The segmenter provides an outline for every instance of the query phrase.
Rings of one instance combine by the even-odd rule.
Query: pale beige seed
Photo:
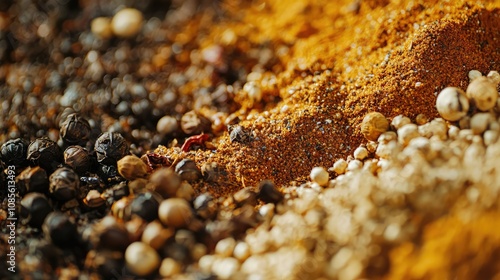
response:
[[[493,119],[493,116],[489,113],[478,113],[473,116],[472,117],[470,121],[470,128],[474,134],[478,135],[483,133],[487,128],[489,124]]]
[[[120,159],[117,163],[117,167],[119,174],[126,179],[131,181],[139,178],[143,178],[147,176],[148,172],[148,167],[141,159],[134,155],[128,155]]]
[[[235,258],[242,262],[247,259],[250,255],[250,249],[249,245],[245,242],[238,242],[234,248],[233,254]]]
[[[378,143],[374,141],[369,141],[366,145],[367,150],[371,153],[375,153]]]
[[[477,70],[470,70],[468,74],[469,80],[469,82],[471,82],[477,78],[482,77],[482,73]]]
[[[332,168],[335,173],[339,175],[342,174],[344,174],[348,165],[347,161],[343,159],[339,159],[333,164],[333,168]]]
[[[177,119],[171,116],[166,116],[162,117],[157,123],[157,131],[162,135],[168,135],[178,130],[179,127]]]
[[[367,149],[364,147],[360,146],[355,150],[353,154],[355,159],[362,160],[364,160],[368,155],[369,154]]]
[[[143,17],[142,12],[136,9],[130,8],[125,8],[116,13],[113,18],[111,22],[111,28],[113,32],[116,36],[121,37],[127,38],[135,36],[141,31],[143,22]]]
[[[317,183],[321,186],[325,186],[328,184],[329,176],[328,172],[322,167],[315,167],[311,170],[310,177],[312,181]]]
[[[99,17],[94,19],[91,21],[91,32],[98,37],[104,39],[108,39],[112,37],[113,33],[111,27],[111,19],[109,18],[103,17]]]
[[[439,114],[445,119],[449,121],[456,121],[460,119],[466,115],[469,109],[469,102],[465,94],[461,89],[454,87],[447,87],[440,92],[436,100],[436,107]]]
[[[482,111],[486,111],[492,109],[496,105],[498,97],[498,93],[494,84],[486,77],[480,77],[471,82],[468,87],[466,93],[468,98],[474,101],[474,103],[478,109]]]
[[[496,71],[490,71],[487,76],[488,78],[493,84],[498,86],[500,83],[500,73]]]
[[[359,160],[356,159],[349,162],[346,170],[349,171],[353,171],[358,170],[362,168],[363,164],[360,160]]]
[[[125,260],[126,264],[130,271],[139,276],[146,276],[151,274],[156,271],[160,264],[160,258],[157,252],[153,248],[146,244],[142,242],[134,242],[128,246],[125,252]]]
[[[389,126],[389,123],[385,116],[380,113],[376,112],[373,112],[366,114],[361,124],[361,132],[366,139],[374,141],[378,139],[381,134],[388,130]]]
[[[391,126],[396,130],[407,124],[410,124],[411,122],[410,118],[407,117],[403,115],[399,115],[395,117],[394,117],[392,121],[391,122]]]
[[[215,253],[223,257],[229,257],[231,256],[236,245],[236,241],[232,237],[228,237],[219,241],[216,245],[215,249]]]
[[[238,260],[234,258],[230,257],[226,258],[218,259],[216,259],[213,264],[212,267],[212,272],[216,274],[220,279],[232,279],[235,273],[239,270],[240,266],[240,264]],[[235,279],[237,278],[236,276]]]
[[[161,248],[166,242],[174,234],[173,230],[164,228],[160,222],[156,220],[149,223],[145,228],[141,237],[141,241],[148,245],[157,250]]]
[[[191,257],[196,261],[201,259],[201,258],[207,254],[207,248],[204,244],[200,243],[196,243],[191,250]]]
[[[496,143],[499,137],[499,132],[497,131],[492,130],[488,130],[484,132],[483,137],[485,145],[487,145],[488,146],[493,144]]]
[[[164,277],[170,277],[179,274],[182,270],[182,266],[175,260],[171,258],[165,258],[161,263],[161,265],[159,271],[160,275]]]
[[[408,124],[398,129],[397,133],[398,135],[398,142],[406,146],[413,139],[419,136],[418,127],[416,124]]]
[[[417,115],[415,120],[416,120],[417,125],[421,125],[425,124],[429,122],[429,118],[424,114],[419,114]]]

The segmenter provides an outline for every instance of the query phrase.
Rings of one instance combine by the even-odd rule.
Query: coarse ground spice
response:
[[[242,109],[234,114],[244,119],[240,124],[253,135],[253,141],[246,143],[230,143],[227,133],[214,141],[217,151],[195,152],[196,161],[200,164],[206,161],[215,161],[227,171],[227,176],[219,188],[211,186],[206,189],[218,195],[230,194],[243,186],[255,186],[261,179],[271,179],[281,186],[292,181],[303,182],[313,166],[332,166],[334,161],[349,154],[363,141],[358,127],[366,112],[377,111],[390,118],[403,113],[413,119],[419,114],[431,117],[438,116],[434,106],[437,93],[446,86],[454,86],[465,89],[468,82],[467,72],[474,68],[484,73],[499,66],[500,22],[498,3],[471,3],[467,1],[344,1],[332,3],[328,1],[296,1],[258,2],[245,9],[235,10],[230,1],[226,5],[229,19],[215,26],[209,38],[222,44],[228,36],[235,40],[234,44],[244,53],[246,43],[266,44],[277,51],[285,45],[290,48],[273,70],[277,82],[273,89],[263,84],[264,100],[269,100],[278,90],[281,101],[274,108],[254,106],[261,110],[252,110],[253,101],[241,98]],[[177,152],[161,151],[168,154]]]

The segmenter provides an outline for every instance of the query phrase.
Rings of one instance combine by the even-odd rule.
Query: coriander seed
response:
[[[134,155],[125,155],[122,159],[118,160],[117,165],[117,169],[120,175],[126,179],[131,181],[140,178],[145,178],[148,173],[148,167],[141,159]]]
[[[151,274],[157,270],[160,264],[160,257],[158,253],[150,246],[142,242],[138,241],[133,243],[128,246],[125,252],[125,260],[127,268],[129,268],[131,272],[139,276],[146,276]]]
[[[190,206],[186,200],[178,198],[170,198],[161,202],[158,212],[159,217],[161,222],[166,226],[175,228],[179,228],[187,226],[191,222],[193,215],[192,210]]]

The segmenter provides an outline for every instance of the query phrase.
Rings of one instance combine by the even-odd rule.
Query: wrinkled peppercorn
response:
[[[126,155],[117,162],[117,170],[121,176],[128,180],[134,180],[138,178],[143,178],[147,176],[148,172],[148,167],[141,159],[134,155]]]
[[[63,156],[61,150],[57,144],[57,143],[53,141],[46,137],[42,137],[37,139],[30,143],[28,147],[27,156],[28,161],[34,166],[38,165],[47,171],[47,173],[52,173],[63,160]]]
[[[97,155],[97,159],[99,163],[107,165],[116,165],[117,161],[129,153],[129,146],[125,139],[123,138],[121,134],[114,132],[106,132],[101,135],[96,141],[94,148]]]
[[[266,203],[279,203],[282,199],[283,201],[283,195],[275,186],[273,182],[265,180],[260,182],[258,188],[258,193],[257,198],[261,200]]]
[[[23,170],[16,179],[16,184],[19,190],[20,194],[31,192],[44,192],[48,191],[49,187],[49,180],[46,171],[37,165],[36,167],[29,167]]]
[[[194,111],[186,112],[182,117],[180,122],[181,128],[183,132],[189,135],[201,134],[202,133],[207,133],[211,131],[211,124],[210,120],[198,113]]]
[[[61,123],[60,128],[60,135],[63,140],[67,143],[72,144],[84,144],[89,138],[91,132],[91,128],[89,122],[85,119],[76,113],[74,113],[67,116],[65,120]]]
[[[181,179],[189,182],[193,182],[197,180],[201,177],[201,173],[196,164],[193,160],[186,158],[179,162],[175,167],[175,172],[180,175]]]
[[[86,149],[80,146],[75,145],[75,146],[68,146],[64,152],[64,162],[69,166],[74,169],[76,173],[77,173],[81,176],[91,169],[92,165],[92,158],[89,153]]]
[[[221,178],[223,176],[227,175],[227,172],[220,167],[216,162],[205,162],[201,167],[201,172],[205,181],[210,182],[218,182]]]
[[[78,175],[70,168],[63,167],[58,169],[49,177],[50,185],[49,191],[54,198],[58,200],[65,201],[75,198],[80,182]]]
[[[1,146],[0,151],[0,157],[3,162],[7,165],[13,165],[17,167],[23,167],[28,165],[27,155],[28,143],[24,139],[18,138],[16,139],[12,139],[6,142]]]
[[[113,165],[103,165],[99,164],[97,172],[97,175],[106,183],[116,183],[124,180],[119,174],[117,170],[117,167]]]
[[[68,247],[74,245],[76,240],[77,232],[76,226],[73,220],[67,215],[63,213],[59,212],[52,212],[47,216],[43,225],[43,231],[46,236],[51,240],[54,245],[61,247]]]
[[[53,209],[48,200],[43,194],[34,192],[25,195],[21,201],[21,208],[20,215],[22,220],[26,223],[33,227],[39,228],[43,225],[44,220],[49,213],[53,211]]]

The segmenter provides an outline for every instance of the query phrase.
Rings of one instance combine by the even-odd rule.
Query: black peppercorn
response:
[[[257,198],[261,200],[266,203],[279,203],[282,199],[283,201],[283,195],[275,186],[273,182],[265,180],[260,182],[258,188],[258,193]]]
[[[97,272],[102,278],[100,279],[117,279],[118,273],[122,271],[124,266],[123,254],[121,252],[105,250],[90,250],[87,255],[85,261],[84,265],[86,269]]]
[[[92,233],[90,237],[90,241],[94,248],[103,249],[107,249],[115,251],[119,251],[124,252],[127,247],[130,243],[129,234],[124,225],[124,224],[118,221],[112,216],[106,216],[100,221],[94,225]]]
[[[122,178],[119,174],[116,166],[112,165],[103,165],[99,164],[97,172],[97,174],[104,182],[109,184],[113,183],[117,183],[126,179]]]
[[[50,183],[49,191],[54,198],[58,200],[65,201],[75,198],[80,183],[79,176],[70,168],[63,167],[58,169],[51,175],[49,179]]]
[[[41,192],[43,193],[49,190],[49,180],[46,171],[37,165],[36,167],[29,167],[25,169],[17,176],[16,180],[16,184],[19,190],[20,194],[31,192]]]
[[[182,177],[180,178],[189,182],[193,182],[197,180],[201,177],[201,173],[200,171],[193,160],[187,158],[182,160],[177,164],[174,171]]]
[[[96,141],[94,149],[97,155],[97,159],[99,163],[107,165],[116,165],[117,161],[129,153],[129,146],[125,139],[118,133],[114,132],[106,132],[101,135]]]
[[[32,227],[40,228],[42,225],[46,217],[53,209],[44,195],[40,193],[33,192],[25,195],[21,201],[21,208],[20,215],[22,219]]]
[[[7,165],[13,165],[17,167],[23,167],[28,165],[27,155],[28,143],[24,139],[18,138],[16,139],[12,139],[6,142],[1,146],[0,151],[0,157],[3,162]]]
[[[75,144],[79,143],[82,144],[86,142],[89,138],[91,132],[91,128],[89,122],[85,119],[76,113],[74,113],[67,116],[65,120],[61,123],[60,128],[60,134],[63,140],[67,143],[71,144]]]
[[[149,222],[150,222],[158,218],[158,211],[159,205],[162,199],[159,195],[151,192],[139,193],[136,197],[135,197],[130,205],[130,211],[132,215],[136,215]]]
[[[27,158],[33,166],[38,165],[47,171],[47,173],[52,173],[63,160],[63,156],[61,151],[57,143],[53,141],[46,137],[42,137],[37,139],[29,144],[27,154]]]
[[[81,176],[91,169],[92,165],[92,158],[89,153],[86,149],[80,146],[69,146],[64,152],[64,162],[69,166],[74,169],[76,173],[77,173]]]
[[[76,239],[77,233],[77,229],[75,224],[71,218],[67,215],[61,212],[52,212],[47,216],[43,225],[43,231],[45,235],[51,240],[54,245],[61,247],[68,247],[74,245]]]

